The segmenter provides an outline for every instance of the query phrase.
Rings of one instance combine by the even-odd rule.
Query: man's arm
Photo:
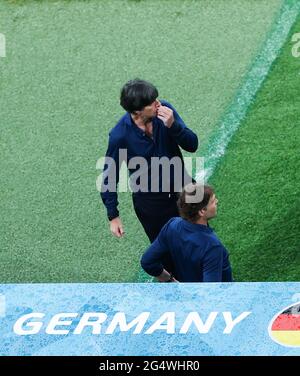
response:
[[[162,244],[161,243],[158,238],[157,238],[144,253],[141,259],[141,265],[144,270],[150,275],[156,277],[157,277],[163,273],[164,268],[162,262],[163,257],[168,251],[168,249]]]
[[[101,188],[101,197],[107,211],[107,215],[110,222],[110,227],[111,231],[115,236],[120,237],[124,234],[123,227],[122,223],[119,217],[117,188],[119,180],[119,156],[120,144],[117,138],[110,133],[109,140],[108,148],[106,154],[105,164],[103,172],[103,178]]]
[[[144,253],[141,259],[141,265],[144,270],[150,275],[156,277],[159,281],[164,282],[176,282],[175,278],[167,271],[163,267],[162,261],[164,257],[169,251],[168,245],[166,241],[167,233],[170,220],[162,229],[160,233],[156,239]]]
[[[179,146],[183,149],[189,152],[195,152],[198,147],[198,138],[196,134],[187,127],[175,109],[171,104],[163,102],[158,113],[158,117],[162,120],[169,118],[169,121],[166,126],[169,128],[169,131]],[[171,114],[170,109],[172,112]]]

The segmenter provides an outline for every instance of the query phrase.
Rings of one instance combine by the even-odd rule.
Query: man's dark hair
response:
[[[181,193],[177,203],[179,211],[181,217],[193,223],[197,221],[200,217],[198,212],[207,206],[211,197],[213,196],[214,192],[213,186],[206,185],[202,185],[195,183],[190,183],[185,187]],[[202,199],[198,202],[189,202],[188,198],[196,197],[196,194],[201,194]]]
[[[120,101],[120,105],[128,112],[132,113],[142,110],[146,106],[154,102],[158,96],[158,91],[154,85],[149,82],[139,79],[135,79],[129,81],[125,84],[121,90]]]

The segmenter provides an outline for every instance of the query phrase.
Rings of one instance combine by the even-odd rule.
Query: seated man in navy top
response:
[[[141,264],[144,270],[149,274],[157,278],[162,282],[232,282],[232,273],[228,253],[208,223],[210,219],[216,216],[218,201],[211,186],[201,186],[198,184],[192,183],[185,187],[178,201],[178,206],[181,217],[172,218],[162,229],[159,235],[144,254],[141,260]],[[174,265],[174,270],[172,274],[164,268],[162,261],[166,254],[170,256]],[[201,201],[187,200],[196,195],[202,189]]]
[[[154,241],[163,226],[171,218],[179,215],[177,205],[178,194],[186,183],[177,184],[175,174],[176,173],[186,178],[187,174],[180,148],[190,152],[196,152],[198,145],[197,135],[188,128],[171,104],[163,100],[158,100],[158,92],[155,86],[145,80],[135,79],[126,83],[121,90],[120,103],[126,112],[111,131],[109,135],[109,141],[106,158],[114,163],[106,162],[103,174],[103,181],[101,191],[101,198],[107,210],[111,233],[115,236],[122,237],[124,233],[124,228],[118,210],[118,203],[117,186],[119,182],[119,168],[122,161],[126,162],[131,180],[138,170],[138,166],[130,166],[131,161],[137,157],[141,157],[146,161],[145,176],[147,173],[146,186],[133,191],[133,203],[136,214],[144,229],[150,241]],[[171,168],[170,173],[154,172],[153,159],[162,159],[169,161],[175,157],[182,163]],[[115,183],[109,188],[105,186],[109,180],[115,176]],[[120,150],[126,151],[126,157],[120,159]]]

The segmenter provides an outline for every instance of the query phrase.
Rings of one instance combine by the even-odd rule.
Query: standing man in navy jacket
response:
[[[141,260],[141,264],[144,270],[149,274],[156,277],[162,282],[232,282],[232,272],[228,252],[212,229],[208,226],[208,221],[212,218],[216,216],[218,201],[211,186],[204,186],[204,188],[197,184],[191,183],[182,192],[178,201],[178,205],[181,218],[173,218],[165,225],[156,239],[144,254]],[[188,198],[196,195],[196,190],[200,191],[203,188],[203,199],[198,202],[189,202]],[[163,261],[166,255],[170,257],[173,263],[173,268],[172,273],[165,267]]]
[[[107,162],[104,168],[101,192],[101,197],[106,208],[112,234],[117,237],[123,237],[124,229],[118,210],[118,202],[117,187],[119,180],[119,168],[121,163],[120,156],[120,150],[126,150],[126,161],[131,179],[138,170],[138,166],[130,166],[130,161],[136,157],[143,157],[147,162],[147,166],[144,172],[148,174],[146,187],[133,191],[133,201],[135,212],[145,231],[150,241],[153,242],[163,226],[171,218],[179,215],[176,203],[178,194],[181,189],[176,183],[175,174],[180,168],[180,174],[187,176],[180,148],[190,152],[196,152],[198,145],[198,137],[185,124],[172,105],[165,101],[158,99],[158,91],[151,83],[138,79],[127,82],[121,90],[120,104],[127,112],[109,133],[109,141],[106,158],[115,162],[118,168],[113,168],[111,163]],[[169,176],[163,172],[153,174],[152,157],[171,159],[176,156],[182,162],[180,166],[171,168]],[[105,183],[116,174],[113,189],[105,189]],[[165,186],[169,187],[166,192]],[[154,185],[156,189],[152,190]]]

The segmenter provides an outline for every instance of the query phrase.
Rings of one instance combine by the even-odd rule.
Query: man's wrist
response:
[[[108,220],[111,221],[114,219],[119,217],[119,215],[108,215]]]
[[[158,277],[159,282],[172,282],[174,281],[174,277],[171,272],[170,274],[169,272],[169,276],[167,277],[164,272],[161,274],[165,274],[164,275],[160,275],[160,277]]]
[[[171,272],[170,275],[169,279],[164,282],[173,282],[174,278]]]

